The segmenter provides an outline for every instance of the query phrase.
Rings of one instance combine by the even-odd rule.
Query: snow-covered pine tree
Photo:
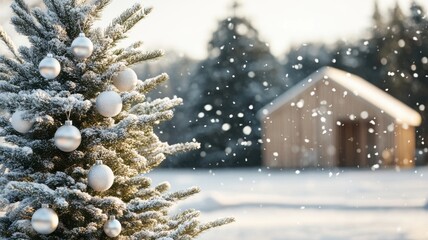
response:
[[[331,55],[330,50],[325,44],[319,43],[306,43],[299,46],[294,46],[289,49],[285,56],[284,68],[284,72],[286,76],[287,83],[290,87],[295,84],[323,66],[328,66],[331,62]]]
[[[197,187],[177,192],[168,192],[169,184],[165,183],[152,187],[151,180],[143,175],[161,163],[167,155],[198,148],[198,143],[170,144],[161,141],[152,130],[156,125],[173,117],[172,108],[182,102],[180,98],[145,101],[145,94],[167,79],[166,74],[142,81],[138,80],[132,91],[121,92],[119,100],[123,103],[121,111],[116,117],[104,117],[100,115],[102,109],[96,107],[96,98],[104,91],[120,92],[112,85],[113,79],[128,66],[162,57],[162,51],[141,51],[142,42],[136,42],[125,48],[119,47],[118,42],[126,37],[127,32],[150,13],[151,8],[143,8],[141,4],[135,4],[117,17],[104,29],[95,29],[91,26],[111,0],[80,1],[74,0],[44,0],[45,8],[30,8],[21,0],[15,0],[12,5],[14,15],[11,20],[19,34],[27,35],[30,45],[16,48],[4,31],[0,29],[0,37],[10,51],[9,55],[0,55],[0,108],[5,109],[12,114],[21,111],[12,121],[16,124],[14,129],[8,116],[0,116],[0,135],[4,141],[0,146],[0,211],[6,212],[0,218],[0,239],[108,239],[103,227],[112,214],[121,224],[122,230],[117,239],[191,239],[207,229],[228,223],[234,220],[227,218],[201,224],[196,217],[200,214],[195,210],[187,210],[172,216],[169,209],[176,202],[200,191]],[[89,170],[99,159],[114,172],[114,183],[107,191],[97,192],[89,185],[87,177]],[[34,229],[31,220],[35,211],[41,208],[43,204],[48,204],[60,220],[55,231],[49,234],[41,234]],[[81,132],[81,144],[75,151],[63,152],[57,146],[79,139],[65,136],[54,142],[54,134],[68,118]],[[48,80],[39,73],[38,64],[49,52],[60,62],[61,72],[55,79]],[[81,52],[72,52],[71,44],[81,31],[93,42],[93,54],[83,60],[76,58]],[[94,177],[98,184],[104,184],[107,180]],[[46,226],[48,218],[36,223]]]
[[[200,167],[249,166],[255,166],[260,164],[261,155],[260,148],[260,124],[256,116],[257,111],[285,89],[285,83],[281,80],[278,71],[280,65],[271,53],[268,45],[260,39],[258,32],[247,19],[236,15],[219,22],[218,29],[214,32],[208,48],[209,57],[201,63],[199,69],[191,79],[191,84],[189,94],[190,110],[189,114],[194,121],[190,124],[192,130],[188,138],[194,138],[201,142],[201,149],[192,153],[179,156],[181,166]],[[235,4],[232,10],[236,12],[239,5]]]

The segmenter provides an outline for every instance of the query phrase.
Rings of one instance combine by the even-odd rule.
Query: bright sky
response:
[[[366,29],[371,25],[371,17],[375,0],[251,0],[241,1],[242,7],[239,14],[247,17],[259,31],[262,39],[270,44],[272,52],[280,57],[290,46],[306,42],[315,41],[333,42],[338,39],[351,39],[356,38],[367,33]],[[178,52],[200,59],[205,57],[207,44],[211,37],[212,32],[216,29],[218,21],[232,14],[230,7],[234,0],[143,0],[145,5],[154,7],[154,11],[131,32],[130,40],[144,40],[148,49],[161,48],[167,50],[173,49]],[[138,0],[114,0],[104,13],[100,25],[107,25],[112,18]],[[379,0],[380,10],[385,13],[394,6],[396,0]],[[407,0],[398,0],[403,10],[407,12],[411,1]],[[420,0],[419,1],[428,11],[428,1]],[[7,10],[0,9],[1,13]]]
[[[311,41],[318,41],[333,42],[338,39],[351,39],[361,36],[371,24],[371,18],[374,4],[374,0],[285,0],[241,0],[242,6],[240,13],[250,19],[253,24],[259,31],[263,40],[269,43],[274,54],[280,57],[291,45]],[[148,48],[154,48],[173,49],[180,53],[183,53],[195,58],[202,58],[206,56],[207,43],[211,37],[211,33],[216,29],[218,20],[225,18],[232,13],[230,7],[234,0],[146,0],[142,2],[154,7],[154,11],[132,32],[132,39],[142,38]],[[121,9],[136,2],[136,0],[114,1],[104,16],[112,16]],[[385,13],[394,6],[396,0],[379,0],[380,10]],[[403,10],[407,12],[410,4],[410,0],[398,0]],[[428,11],[428,1],[419,0]]]

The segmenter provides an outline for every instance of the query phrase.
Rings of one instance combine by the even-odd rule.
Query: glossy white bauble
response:
[[[137,74],[130,68],[126,68],[113,77],[113,83],[116,88],[120,91],[123,92],[132,91],[135,87],[137,83],[138,79]]]
[[[72,121],[68,120],[69,121],[66,121],[64,125],[57,129],[57,130],[54,136],[55,144],[61,151],[67,152],[71,152],[77,149],[79,146],[81,142],[81,135],[80,131],[76,127],[72,125]]]
[[[71,50],[74,56],[79,59],[82,60],[87,58],[90,57],[93,51],[93,45],[92,41],[88,38],[86,37],[84,33],[80,33],[78,37],[74,39],[71,45]]]
[[[32,128],[33,124],[33,122],[28,120],[24,120],[23,117],[23,115],[27,112],[23,111],[16,111],[12,116],[10,120],[12,127],[17,131],[24,134],[25,133],[26,133]]]
[[[107,91],[100,93],[96,100],[96,107],[98,111],[102,116],[107,117],[113,117],[117,115],[121,112],[122,108],[122,100],[119,94],[113,91]]]
[[[114,216],[110,216],[109,220],[105,223],[103,228],[106,235],[113,238],[114,237],[118,237],[121,232],[122,228],[121,224]]]
[[[49,53],[39,64],[39,71],[42,76],[47,79],[52,79],[56,78],[59,74],[61,70],[61,66],[58,60],[54,58],[52,54]]]
[[[42,205],[42,208],[41,208],[34,212],[34,213],[31,220],[31,224],[34,230],[40,234],[49,234],[55,231],[58,225],[59,221],[58,215],[56,214],[54,210],[50,209],[47,205]]]
[[[106,165],[102,164],[102,160],[97,160],[95,165],[92,166],[89,171],[88,176],[88,184],[92,189],[96,191],[101,192],[108,190],[113,185],[114,179],[114,174],[112,170]]]

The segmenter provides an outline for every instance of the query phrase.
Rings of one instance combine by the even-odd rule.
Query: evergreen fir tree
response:
[[[374,11],[372,15],[372,22],[373,26],[369,30],[369,38],[360,39],[356,42],[351,44],[343,45],[341,47],[337,47],[335,51],[340,53],[333,65],[336,67],[358,75],[362,77],[380,88],[385,89],[380,77],[383,73],[383,67],[380,54],[380,48],[384,45],[386,29],[383,16],[381,15],[377,1],[374,4]]]
[[[411,16],[413,20],[416,24],[419,24],[425,21],[426,21],[426,16],[424,10],[421,5],[419,5],[416,1],[412,1],[410,11],[411,9]]]
[[[424,10],[416,1],[412,1],[409,16],[405,15],[397,3],[387,16],[382,16],[376,1],[372,18],[373,26],[370,30],[369,37],[360,39],[354,42],[337,42],[334,47],[324,52],[320,51],[322,44],[309,43],[290,50],[286,56],[285,72],[292,81],[300,80],[318,68],[311,60],[316,59],[323,65],[331,65],[362,77],[420,112],[424,120],[428,118],[428,113],[425,109],[428,103],[426,95],[428,85],[426,81],[428,74],[428,19]],[[418,129],[418,147],[424,147],[428,132],[423,123]]]
[[[385,89],[391,94],[404,102],[408,102],[408,97],[409,91],[402,91],[405,89],[410,90],[411,78],[408,71],[411,65],[409,61],[410,60],[406,55],[407,51],[412,51],[409,42],[405,20],[405,16],[397,2],[391,13],[391,18],[388,23],[388,26],[385,33],[384,42],[380,48],[380,58],[384,63],[384,73],[383,78],[385,85]]]
[[[428,120],[428,111],[425,109],[428,104],[428,98],[426,94],[428,90],[428,16],[422,7],[415,1],[413,1],[410,8],[411,12],[408,25],[408,44],[412,48],[407,52],[411,63],[408,67],[410,75],[412,79],[410,102],[411,105],[420,111],[424,123]],[[417,137],[418,139],[417,144],[420,149],[426,147],[426,139],[428,139],[428,130],[426,124],[423,124],[417,129]]]
[[[122,224],[122,231],[116,239],[191,239],[207,229],[233,221],[229,218],[201,224],[196,217],[200,214],[195,210],[187,210],[171,217],[168,210],[176,202],[200,191],[197,187],[177,192],[168,192],[169,184],[165,183],[152,187],[151,180],[143,175],[161,163],[169,155],[197,148],[198,143],[170,144],[160,141],[153,130],[159,123],[173,118],[172,108],[182,103],[180,98],[145,100],[146,94],[169,77],[165,74],[138,82],[133,91],[121,92],[120,97],[123,104],[122,110],[116,117],[104,117],[100,115],[95,102],[100,93],[107,90],[118,91],[112,84],[112,78],[128,66],[161,57],[162,51],[141,51],[142,42],[136,42],[124,49],[117,44],[127,36],[128,31],[151,12],[137,3],[122,13],[105,29],[93,29],[93,24],[110,1],[106,0],[86,1],[64,0],[44,0],[46,8],[30,8],[21,0],[15,0],[12,6],[14,13],[12,22],[19,33],[28,37],[30,47],[22,46],[17,50],[4,31],[0,29],[0,37],[12,53],[10,57],[0,54],[0,108],[8,110],[11,114],[20,111],[25,112],[17,117],[22,128],[13,127],[8,116],[0,116],[0,135],[6,142],[0,146],[0,210],[7,213],[0,217],[0,239],[108,239],[102,228],[112,214]],[[53,140],[55,132],[68,119],[72,120],[74,126],[80,130],[82,143],[75,151],[63,152],[57,146],[65,146]],[[41,234],[34,229],[31,220],[35,211],[41,208],[43,204],[48,204],[60,220],[55,231],[47,235]],[[88,181],[88,172],[97,160],[102,160],[106,168],[110,168],[115,175],[113,185],[107,191],[94,191],[100,188]],[[92,55],[84,60],[78,60],[72,53],[70,46],[81,30],[94,44]],[[38,64],[48,53],[52,53],[61,65],[61,73],[54,79],[48,80],[39,73]],[[68,142],[77,140],[66,137],[61,140]],[[94,176],[98,183],[105,181]]]
[[[426,93],[428,86],[425,81],[427,70],[426,57],[428,53],[426,45],[427,41],[427,36],[426,32],[428,25],[422,8],[414,2],[411,6],[411,16],[405,16],[397,3],[393,9],[389,20],[384,30],[383,42],[379,46],[379,62],[382,64],[379,79],[382,79],[381,88],[386,90],[391,94],[415,109],[419,103],[426,103]]]
[[[182,166],[220,167],[225,166],[252,166],[260,164],[260,125],[255,113],[269,101],[283,91],[283,85],[278,74],[279,64],[271,53],[267,44],[259,39],[259,34],[246,18],[235,16],[220,21],[218,28],[214,33],[208,49],[209,54],[208,59],[203,61],[192,80],[190,88],[191,117],[195,118],[190,126],[192,130],[188,136],[201,142],[201,149],[195,154],[181,156],[179,161]],[[237,11],[237,4],[232,10]]]
[[[357,52],[358,54],[354,56],[347,56],[344,52],[345,47],[339,48],[342,53],[335,66],[363,77],[415,109],[420,111],[424,121],[428,118],[427,112],[425,109],[428,103],[428,99],[426,95],[428,88],[426,81],[428,69],[428,32],[428,20],[423,8],[414,0],[410,7],[410,16],[405,15],[398,4],[395,5],[386,19],[382,18],[376,3],[373,18],[373,27],[370,39],[362,39],[346,48],[351,49],[351,52]],[[424,143],[427,138],[427,132],[426,125],[422,124],[418,129],[418,139],[417,143],[418,147],[424,147]],[[351,58],[358,63],[354,65],[346,63]]]
[[[309,43],[293,48],[286,54],[284,68],[286,73],[293,83],[301,80],[318,69],[323,66],[332,66],[361,76],[381,88],[380,79],[382,67],[380,53],[379,49],[383,46],[386,32],[386,27],[378,6],[377,1],[374,4],[374,11],[372,17],[373,26],[370,30],[368,38],[359,39],[355,42],[338,41],[332,46],[326,46],[320,43]]]
[[[332,64],[332,57],[333,53],[331,51],[326,45],[317,43],[309,43],[307,44],[303,44],[298,47],[292,47],[287,53],[285,57],[284,71],[288,80],[287,83],[291,86],[295,84],[323,66],[327,66]]]

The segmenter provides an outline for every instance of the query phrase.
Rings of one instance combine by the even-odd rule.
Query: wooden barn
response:
[[[351,74],[331,67],[323,67],[280,96],[274,101],[260,110],[259,117],[262,123],[263,139],[263,161],[266,166],[291,168],[314,167],[366,167],[379,165],[409,167],[414,166],[415,146],[415,127],[420,125],[421,121],[420,114],[385,92],[360,77]]]

